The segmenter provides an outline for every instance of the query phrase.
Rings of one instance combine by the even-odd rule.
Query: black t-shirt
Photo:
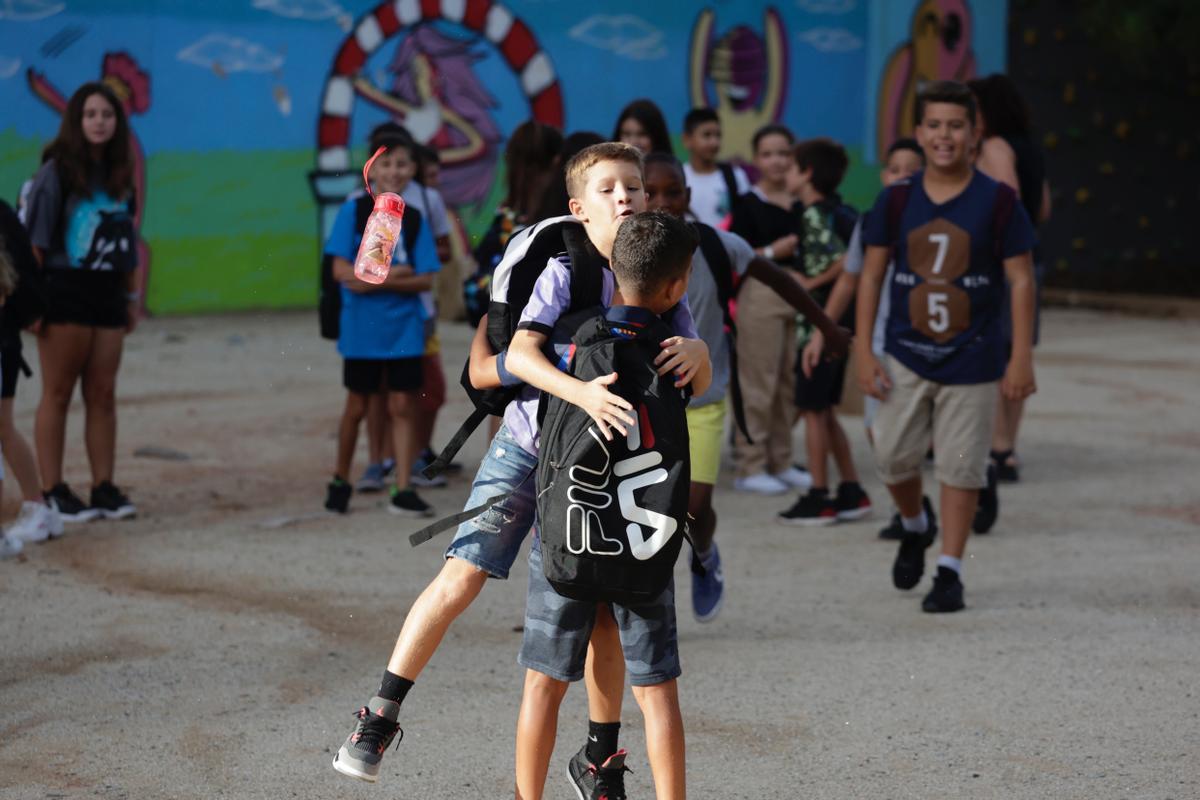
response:
[[[1003,137],[1014,152],[1020,199],[1034,225],[1038,224],[1043,199],[1042,189],[1046,176],[1045,158],[1040,148],[1027,136]]]
[[[733,203],[732,219],[730,230],[744,239],[754,248],[766,247],[780,238],[799,232],[798,216],[791,210],[784,209],[763,199],[757,192],[752,190],[739,196]],[[776,258],[775,262],[782,266],[795,269],[800,265],[796,253],[786,258]]]
[[[18,276],[22,274],[35,274],[39,268],[31,248],[29,238],[16,213],[7,202],[0,200],[0,236],[3,240],[3,246]],[[0,306],[0,347],[9,348],[13,346],[20,347],[20,332],[10,324],[11,315],[4,315],[4,308]]]

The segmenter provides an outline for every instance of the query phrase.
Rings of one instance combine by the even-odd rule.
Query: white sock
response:
[[[928,529],[928,518],[923,508],[918,516],[910,518],[901,516],[901,521],[903,529],[907,532],[914,533],[925,533]]]
[[[944,566],[952,570],[961,576],[962,568],[962,560],[951,556],[942,554],[938,556],[937,564],[939,567]]]

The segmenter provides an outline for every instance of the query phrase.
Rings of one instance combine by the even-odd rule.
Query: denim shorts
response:
[[[498,495],[511,494],[508,498],[497,503],[486,511],[459,526],[444,556],[461,559],[472,564],[495,578],[506,579],[534,522],[536,507],[536,474],[537,458],[523,449],[502,424],[493,440],[477,471],[465,509],[475,507]]]
[[[632,686],[654,686],[678,677],[681,673],[678,645],[673,582],[652,602],[635,606],[626,606],[569,599],[558,594],[545,578],[539,544],[536,538],[529,557],[529,580],[522,646],[518,658],[520,665],[564,682],[579,681],[583,676],[587,650],[598,608],[607,605],[616,622],[629,678]]]

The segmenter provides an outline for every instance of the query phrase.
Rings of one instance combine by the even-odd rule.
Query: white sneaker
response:
[[[8,533],[4,533],[0,538],[0,559],[4,559],[16,556],[22,551],[24,542]]]
[[[16,520],[9,526],[8,535],[16,538],[25,543],[32,543],[45,541],[53,535],[51,523],[51,509],[43,503],[25,501]]]
[[[798,489],[802,491],[807,491],[812,486],[812,479],[811,475],[808,471],[792,466],[782,472],[774,474],[773,477],[793,489]]]
[[[753,475],[735,479],[734,488],[738,491],[766,495],[777,495],[789,492],[791,487],[776,477],[763,473]]]
[[[64,522],[57,508],[47,504],[45,507],[48,513],[47,517],[50,534],[50,538],[57,538],[62,536],[64,532]]]

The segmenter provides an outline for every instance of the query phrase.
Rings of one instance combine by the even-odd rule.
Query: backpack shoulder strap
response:
[[[715,229],[705,223],[695,222],[694,226],[699,238],[699,246],[716,284],[718,291],[718,297],[727,326],[732,324],[729,309],[729,303],[733,296],[734,279],[732,262],[726,249]]]
[[[1004,239],[1018,200],[1017,193],[1007,184],[999,183],[993,208],[992,227],[992,232],[994,248],[997,262],[1003,262]]]
[[[895,185],[889,189],[886,211],[887,211],[887,229],[889,242],[894,248],[899,238],[902,217],[911,193],[912,185],[910,180]]]
[[[423,221],[423,216],[420,210],[412,206],[406,204],[402,218],[401,234],[405,249],[411,260],[414,249]]]
[[[570,312],[589,308],[601,304],[602,296],[604,259],[591,243],[581,225],[563,225],[562,238],[570,260],[571,286]]]
[[[734,199],[739,195],[736,177],[733,165],[727,162],[720,162],[718,166],[723,178],[728,195],[728,200],[731,207]]]

